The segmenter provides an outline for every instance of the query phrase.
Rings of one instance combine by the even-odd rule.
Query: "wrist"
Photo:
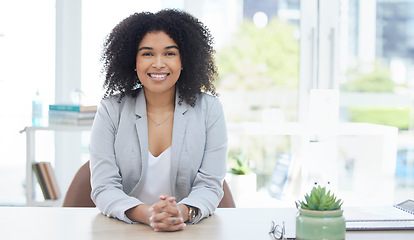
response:
[[[187,218],[186,222],[191,223],[193,223],[197,215],[198,215],[199,209],[195,207],[188,205],[186,205],[186,206],[188,210]]]
[[[128,218],[132,221],[139,222],[146,224],[150,224],[150,220],[149,219],[151,215],[151,214],[149,211],[150,206],[148,205],[143,204],[139,205],[127,210],[125,213]]]
[[[188,214],[189,210],[188,206],[184,204],[179,204],[179,208],[183,219],[183,222],[187,222],[188,218]]]

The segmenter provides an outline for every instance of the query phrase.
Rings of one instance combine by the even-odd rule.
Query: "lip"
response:
[[[160,82],[166,80],[170,74],[171,73],[149,73],[147,74],[150,80],[151,79],[153,81]]]

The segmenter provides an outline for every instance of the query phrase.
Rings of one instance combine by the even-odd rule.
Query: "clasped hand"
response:
[[[183,216],[178,205],[175,200],[175,197],[170,197],[164,194],[160,195],[160,201],[152,205],[149,209],[151,215],[149,219],[150,221],[150,226],[156,231],[176,231],[185,229],[186,224],[184,223]]]

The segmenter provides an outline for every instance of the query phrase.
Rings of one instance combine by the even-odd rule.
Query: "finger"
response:
[[[180,225],[178,225],[170,226],[166,228],[163,228],[153,227],[154,231],[159,232],[163,231],[166,232],[180,231],[184,229],[187,226],[184,223]]]
[[[179,205],[174,205],[170,206],[167,206],[163,208],[163,212],[167,212],[170,216],[177,217],[182,217],[181,211],[180,210],[178,206]]]
[[[162,201],[159,201],[153,204],[149,209],[150,212],[159,212],[163,210],[161,209],[171,204],[170,202],[165,200],[160,200]]]
[[[157,213],[152,215],[149,219],[150,221],[155,222],[161,222],[170,217],[171,217],[169,213],[167,212],[160,212],[162,213]]]
[[[179,217],[167,217],[169,218],[165,218],[165,219],[161,221],[163,222],[167,225],[178,225],[184,223],[184,222],[183,218]]]
[[[166,194],[161,194],[159,197],[160,200],[165,200],[170,197]]]
[[[186,225],[185,223],[175,224],[160,222],[153,222],[149,225],[155,230],[153,231],[177,231],[182,230],[184,229]]]

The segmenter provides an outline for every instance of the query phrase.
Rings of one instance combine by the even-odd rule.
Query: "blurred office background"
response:
[[[147,11],[155,12],[164,8],[178,8],[188,11],[207,25],[215,39],[216,57],[220,75],[216,85],[226,113],[229,131],[229,166],[233,166],[234,157],[245,160],[256,175],[255,194],[238,200],[238,206],[249,207],[293,205],[292,199],[297,199],[316,181],[336,189],[347,205],[370,204],[390,204],[414,197],[414,93],[414,0],[215,0],[23,0],[0,0],[0,150],[0,205],[25,205],[26,137],[18,132],[31,124],[31,103],[38,89],[44,106],[58,102],[69,102],[76,91],[83,91],[82,104],[98,104],[102,96],[102,82],[100,56],[102,43],[105,37],[117,23],[134,12]],[[66,172],[66,176],[58,179],[64,191],[79,166],[88,159],[88,131],[70,137],[77,141],[65,141],[65,136],[58,136],[52,131],[39,131],[36,137],[36,161],[73,161],[62,169]],[[316,134],[306,135],[306,131],[297,132],[313,120],[338,130],[336,123],[369,123],[373,125],[346,125],[353,134]],[[398,128],[398,137],[387,141],[390,132],[387,126]],[[386,149],[396,150],[386,159],[381,159]],[[319,110],[313,111],[310,103],[319,101]],[[375,180],[383,177],[386,181],[385,185]],[[322,97],[329,99],[325,106]],[[278,130],[277,125],[287,127]],[[287,177],[277,178],[285,173]]]

